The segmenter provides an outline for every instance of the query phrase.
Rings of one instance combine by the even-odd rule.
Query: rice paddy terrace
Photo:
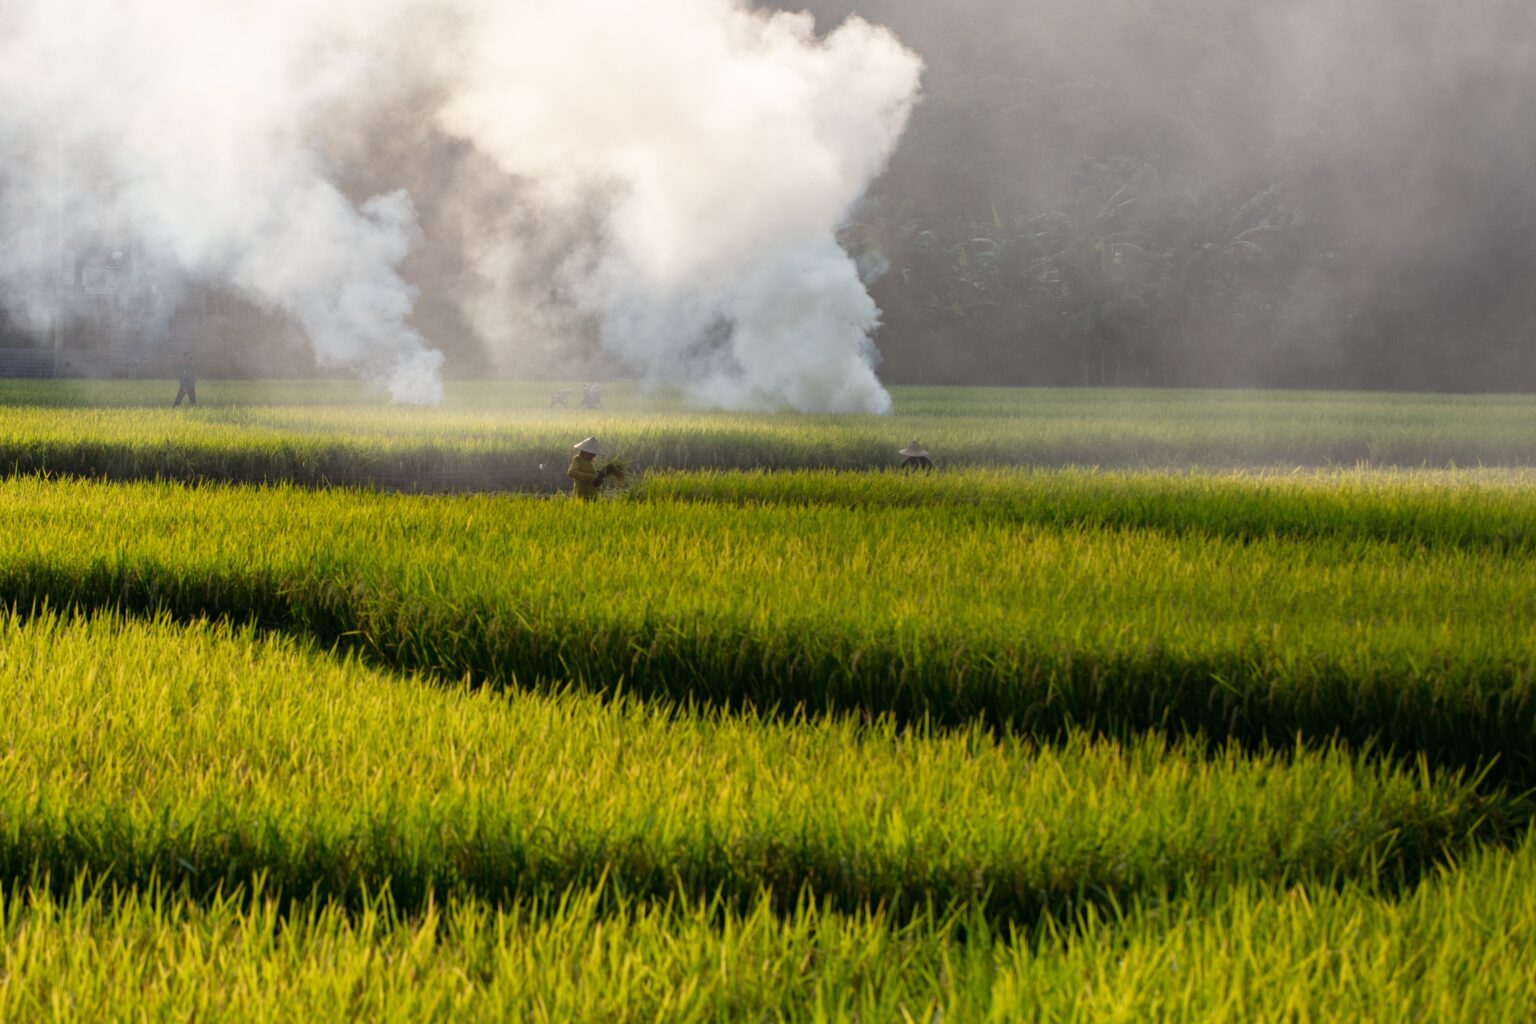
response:
[[[203,407],[170,411],[149,384],[0,386],[0,936],[0,1019],[705,1019],[1018,1020],[1337,1018],[1527,1019],[1536,1008],[1536,852],[1529,794],[1536,785],[1536,411],[1527,399],[1235,393],[900,391],[887,419],[714,414],[615,388],[604,410],[546,409],[543,388],[463,384],[443,410],[399,411],[341,384],[205,385]],[[598,503],[552,500],[572,441],[593,432],[641,475]],[[893,473],[894,449],[917,436],[941,461],[935,474]]]

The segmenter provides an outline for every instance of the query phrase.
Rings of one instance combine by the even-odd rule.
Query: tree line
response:
[[[856,12],[890,27],[928,62],[924,99],[888,171],[842,233],[884,310],[882,373],[893,382],[1131,385],[1246,385],[1508,391],[1536,387],[1531,345],[1536,271],[1536,64],[1523,57],[1536,22],[1531,6],[1498,0],[1443,6],[1414,0],[1364,0],[1341,9],[1322,0],[1262,6],[1247,0],[1094,0],[1069,6],[1030,0],[961,0],[940,6],[907,0],[868,0]],[[856,10],[846,0],[812,2],[823,30]]]

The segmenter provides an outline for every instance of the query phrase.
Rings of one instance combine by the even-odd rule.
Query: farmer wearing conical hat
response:
[[[568,475],[573,481],[573,495],[584,500],[597,500],[604,472],[595,465],[595,457],[602,452],[600,446],[594,437],[589,437],[573,446],[575,454],[568,469]]]
[[[907,446],[897,452],[904,457],[902,468],[907,469],[921,469],[930,470],[934,467],[929,454],[916,439]]]

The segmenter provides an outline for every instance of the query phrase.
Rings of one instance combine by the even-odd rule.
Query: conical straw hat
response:
[[[922,447],[918,441],[914,440],[905,448],[899,450],[898,454],[908,457],[925,457],[929,455],[928,451]]]
[[[574,445],[573,448],[577,451],[598,455],[602,454],[602,449],[595,437],[589,437]]]

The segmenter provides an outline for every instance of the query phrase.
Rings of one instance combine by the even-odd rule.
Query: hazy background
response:
[[[922,62],[887,30],[850,16],[820,34],[811,15],[758,9],[736,0],[388,0],[120,0],[5,0],[0,5],[0,299],[21,334],[65,339],[67,372],[151,373],[143,352],[192,350],[205,372],[282,372],[273,341],[295,335],[316,364],[375,380],[398,402],[437,402],[447,353],[460,373],[631,375],[682,386],[704,403],[728,408],[883,413],[891,400],[873,371],[877,309],[836,232],[889,159],[915,104]]]
[[[1536,5],[1512,0],[1279,0],[948,0],[819,0],[778,6],[812,11],[823,34],[854,13],[891,31],[923,61],[922,97],[902,135],[915,65],[875,33],[799,71],[799,100],[765,122],[693,114],[729,106],[708,79],[669,73],[691,53],[687,27],[736,5],[700,2],[623,7],[652,14],[617,34],[571,19],[490,36],[525,40],[501,67],[496,52],[475,56],[482,107],[444,120],[441,74],[376,75],[365,102],[324,110],[326,182],[366,216],[350,223],[370,239],[409,216],[404,254],[381,244],[377,270],[409,291],[415,305],[384,325],[402,351],[441,350],[447,375],[658,376],[689,366],[723,404],[743,404],[739,320],[760,325],[756,348],[808,371],[769,367],[756,377],[791,406],[878,409],[880,399],[859,376],[870,354],[846,333],[826,365],[817,315],[863,330],[861,292],[817,234],[832,229],[881,310],[877,373],[887,383],[1211,385],[1489,390],[1536,389],[1536,305]],[[742,210],[738,233],[709,238],[681,263],[668,263],[688,242],[641,257],[692,276],[688,287],[667,296],[603,276],[604,253],[630,252],[656,238],[643,219],[613,220],[623,195],[580,179],[551,199],[555,168],[594,164],[658,190],[710,194],[714,210]],[[224,282],[195,278],[139,298],[136,316],[199,309],[206,372],[283,373],[312,369],[317,358],[281,312]],[[661,121],[627,136],[611,105],[566,100],[632,93],[660,82],[643,109],[662,109]],[[79,242],[75,280],[118,259],[153,261],[107,237]],[[43,337],[14,285],[0,317],[0,345]],[[848,139],[846,174],[820,192],[806,174],[830,139]],[[554,126],[504,117],[498,105],[523,90],[553,98]],[[806,229],[787,247],[757,248],[765,228],[807,208]],[[519,70],[542,53],[593,73],[555,80]],[[111,347],[111,331],[87,318],[72,325],[78,346]],[[673,139],[664,162],[626,163],[646,136]],[[498,132],[510,122],[543,138],[535,157]],[[742,245],[765,256],[725,280],[709,268],[732,262]],[[779,54],[793,65],[818,46],[792,40]],[[713,224],[695,210],[657,230]],[[417,23],[402,46],[439,46]],[[592,20],[619,7],[586,2],[573,8]],[[861,103],[846,94],[869,80],[878,84]],[[705,42],[706,60],[740,59]],[[415,68],[420,54],[390,60]]]
[[[873,289],[886,319],[879,340],[888,381],[1223,385],[1499,390],[1536,388],[1536,53],[1536,5],[1511,0],[1266,0],[953,0],[942,5],[895,0],[811,3],[828,24],[853,9],[892,28],[926,60],[925,97],[886,177],[843,238],[891,267]]]

